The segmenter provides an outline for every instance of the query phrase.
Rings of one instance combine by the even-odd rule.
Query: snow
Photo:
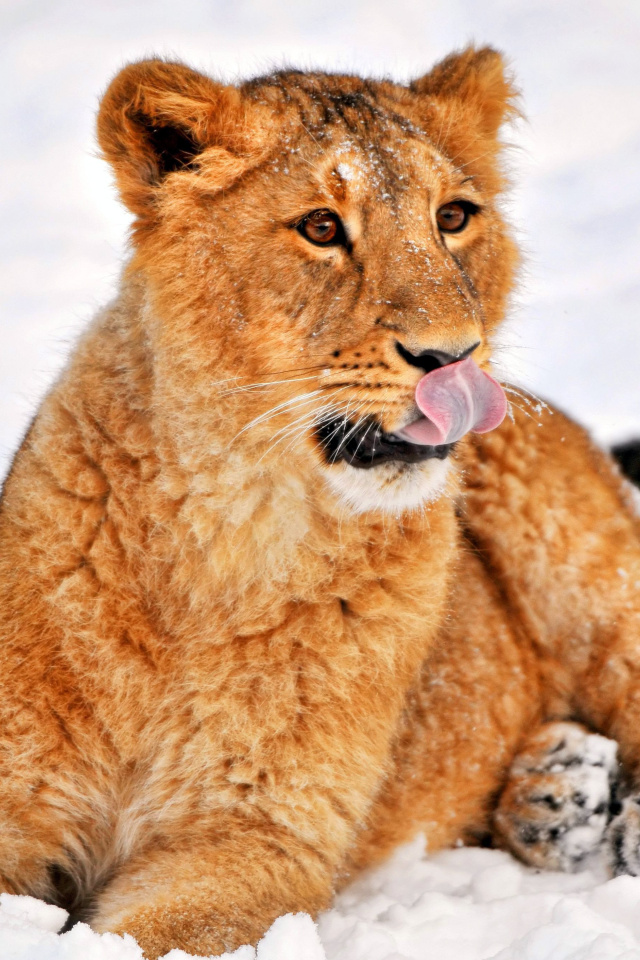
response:
[[[392,75],[401,80],[419,74],[439,57],[471,40],[496,45],[510,56],[524,95],[529,124],[521,123],[510,138],[519,146],[512,159],[517,187],[509,208],[527,257],[523,284],[512,309],[512,320],[500,338],[500,374],[557,403],[590,427],[603,443],[640,435],[640,389],[638,385],[640,279],[640,4],[635,0],[353,0],[180,0],[1,0],[0,115],[4,141],[0,157],[0,471],[4,471],[24,429],[86,318],[115,291],[128,217],[116,203],[107,170],[94,154],[93,121],[99,93],[123,62],[155,52],[181,57],[195,66],[232,79],[286,63]],[[399,960],[429,956],[429,960],[629,960],[640,957],[640,879],[608,879],[600,863],[577,875],[536,874],[497,851],[457,849],[426,859],[418,842],[396,854],[391,862],[342,893],[316,926],[305,914],[278,919],[259,946],[235,951],[234,960]],[[3,960],[133,960],[142,954],[131,939],[93,933],[85,924],[59,935],[63,912],[32,899],[0,897],[0,955]],[[171,960],[186,956],[173,950]]]
[[[502,851],[467,848],[446,851],[429,858],[424,853],[424,838],[401,849],[382,867],[366,875],[337,897],[332,908],[320,916],[316,925],[307,914],[286,915],[277,919],[256,948],[246,946],[223,956],[225,960],[412,960],[587,960],[640,960],[640,879],[625,877],[607,880],[602,864],[596,862],[579,874],[542,873],[525,868]],[[55,931],[64,922],[64,912],[27,897],[0,896],[0,939],[2,960],[141,960],[143,954],[131,938],[93,932],[83,923],[56,937]],[[174,948],[165,960],[186,960],[188,954]]]

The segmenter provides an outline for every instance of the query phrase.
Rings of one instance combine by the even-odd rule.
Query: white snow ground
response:
[[[420,838],[398,851],[388,864],[360,880],[337,898],[333,908],[320,916],[316,925],[306,913],[279,917],[256,948],[243,946],[223,960],[415,960],[608,960],[640,960],[640,878],[621,877],[608,881],[600,865],[575,875],[543,873],[526,869],[503,852],[476,848],[449,850],[429,858],[424,855],[424,841]],[[3,960],[142,960],[142,952],[132,938],[97,934],[81,923],[65,934],[56,935],[66,916],[64,911],[30,898],[0,895],[0,955]],[[171,950],[166,960],[185,960],[189,956],[180,950]]]
[[[640,386],[638,382],[640,278],[640,2],[633,0],[274,0],[0,0],[0,473],[84,320],[115,291],[128,218],[115,201],[107,169],[94,155],[93,119],[99,93],[122,63],[155,52],[181,57],[194,65],[229,78],[287,63],[392,75],[401,80],[420,73],[441,56],[471,40],[496,45],[510,56],[520,83],[529,120],[511,136],[522,149],[513,155],[518,187],[510,208],[528,256],[524,281],[502,342],[501,371],[564,407],[606,443],[640,434]],[[532,873],[497,851],[457,849],[426,859],[419,841],[340,896],[316,927],[303,915],[279,919],[258,948],[256,960],[481,960],[640,960],[640,879],[607,880],[601,864],[575,876]],[[0,960],[133,960],[142,954],[133,941],[94,934],[84,925],[58,936],[64,916],[56,909],[25,898],[0,897]],[[255,950],[243,947],[235,960],[254,960]]]

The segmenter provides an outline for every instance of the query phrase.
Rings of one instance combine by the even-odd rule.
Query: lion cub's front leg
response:
[[[278,915],[288,912],[307,911],[314,914],[327,905],[331,892],[330,874],[321,855],[288,837],[285,830],[265,829],[261,835],[237,823],[219,824],[220,835],[203,836],[201,840],[141,855],[125,866],[100,897],[91,924],[97,931],[132,935],[143,949],[145,958],[154,960],[178,945],[185,951],[205,956],[222,954],[244,944],[257,942]]]

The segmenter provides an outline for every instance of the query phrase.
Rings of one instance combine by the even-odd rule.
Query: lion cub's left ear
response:
[[[498,133],[502,123],[520,115],[517,105],[518,92],[506,72],[503,56],[489,46],[478,49],[471,47],[461,52],[452,54],[436,65],[430,72],[410,85],[410,89],[424,102],[425,117],[430,121],[436,145],[464,166],[478,164],[480,173],[491,179],[487,163],[482,164],[482,160],[493,162],[499,149]]]
[[[123,202],[142,219],[153,218],[159,188],[166,177],[173,172],[192,168],[205,151],[217,155],[223,187],[246,167],[248,158],[260,137],[250,135],[251,124],[246,105],[236,88],[218,83],[180,63],[157,60],[146,60],[126,66],[112,81],[103,98],[98,115],[97,130],[100,147],[114,169]]]
[[[517,97],[517,92],[510,79],[506,76],[504,60],[500,53],[489,47],[478,49],[471,47],[461,52],[452,54],[439,63],[427,74],[411,84],[411,89],[416,93],[444,101],[455,101],[467,108],[469,115],[473,117],[485,135],[495,137],[504,121],[519,114],[513,102]]]

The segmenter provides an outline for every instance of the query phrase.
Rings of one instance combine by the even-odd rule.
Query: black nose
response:
[[[472,353],[479,345],[481,341],[478,341],[471,346],[460,353],[455,355],[442,351],[431,349],[415,354],[405,348],[400,342],[396,341],[396,349],[398,353],[406,362],[423,370],[426,372],[430,372],[438,367],[445,366],[464,359]]]

